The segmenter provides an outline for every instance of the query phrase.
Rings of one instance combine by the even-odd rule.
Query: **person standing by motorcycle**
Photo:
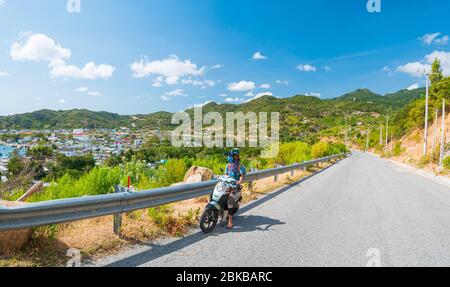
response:
[[[240,151],[237,149],[233,149],[230,153],[229,162],[226,168],[226,175],[231,177],[235,179],[237,184],[236,190],[233,190],[230,194],[227,202],[229,211],[234,209],[236,203],[241,200],[242,189],[242,185],[246,172],[245,166],[241,164],[240,159]],[[233,212],[229,212],[228,217],[228,223],[227,228],[232,230],[233,226],[232,217],[234,216]]]

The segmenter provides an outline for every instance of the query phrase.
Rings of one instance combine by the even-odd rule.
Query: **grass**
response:
[[[65,253],[69,247],[80,249],[83,259],[87,259],[117,251],[125,245],[132,243],[148,242],[162,236],[183,236],[188,232],[189,228],[196,225],[201,211],[207,201],[205,197],[187,201],[128,213],[123,217],[122,236],[118,237],[112,233],[112,221],[111,216],[80,221],[73,223],[43,227],[35,230],[32,240],[25,249],[11,256],[0,259],[0,265],[15,266],[63,266],[67,260]],[[125,185],[129,175],[133,184],[139,190],[165,186],[182,181],[189,166],[184,159],[175,159],[155,170],[149,170],[144,162],[134,161],[122,166],[114,167],[97,167],[79,178],[75,178],[67,174],[60,178],[43,192],[33,195],[29,200],[33,202],[111,193],[114,186],[120,183]],[[312,147],[304,143],[297,143],[281,144],[279,157],[271,161],[259,160],[252,163],[263,169],[271,167],[275,164],[281,164],[286,165],[311,159],[312,155],[320,157],[342,152],[341,147],[326,143],[320,143]],[[306,174],[293,176],[280,175],[280,180],[275,184],[272,178],[262,180],[256,183],[255,189],[251,191],[247,188],[244,192],[244,202],[255,200],[261,195],[279,187],[289,184]],[[206,165],[214,170],[220,169],[220,162],[218,158],[211,157],[200,161],[192,161],[197,165]],[[13,196],[20,196],[19,192]]]

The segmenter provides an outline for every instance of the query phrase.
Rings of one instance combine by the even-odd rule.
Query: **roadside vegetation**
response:
[[[27,202],[34,202],[112,193],[116,185],[127,186],[129,176],[132,185],[136,191],[169,186],[176,183],[182,182],[188,169],[193,166],[199,166],[209,168],[216,174],[220,174],[226,163],[225,150],[197,148],[193,149],[187,148],[175,148],[165,141],[159,143],[150,138],[150,143],[137,152],[129,151],[109,161],[107,165],[96,166],[91,156],[67,157],[60,155],[56,155],[56,163],[49,166],[49,171],[38,176],[45,181],[51,182],[49,186],[29,198]],[[277,158],[268,160],[262,159],[256,156],[260,150],[242,149],[243,163],[249,171],[271,168],[280,165],[287,165],[346,152],[344,144],[321,142],[311,145],[302,142],[282,143]],[[13,171],[17,169],[17,174],[29,169],[24,166],[41,166],[46,157],[52,156],[52,152],[45,150],[32,159],[26,161],[17,156],[13,156],[9,163]],[[15,200],[25,193],[27,182],[11,191],[3,191],[3,198],[9,200]],[[161,163],[154,167],[147,166],[149,161]],[[166,156],[170,156],[168,160],[163,160]]]
[[[196,225],[202,208],[206,203],[207,198],[199,198],[188,201],[131,212],[123,215],[122,236],[118,237],[112,233],[112,220],[111,216],[58,225],[47,226],[35,229],[30,243],[22,250],[10,255],[0,257],[0,265],[15,266],[63,266],[67,260],[66,253],[69,248],[76,248],[80,250],[84,260],[117,251],[126,244],[135,243],[150,242],[163,236],[184,236],[190,228]],[[82,163],[78,167],[83,173],[74,172],[73,165],[67,166],[67,171],[60,177],[53,180],[50,186],[29,198],[28,202],[35,202],[65,198],[111,193],[116,184],[126,185],[129,176],[136,191],[170,185],[183,181],[184,176],[189,167],[196,165],[205,166],[220,174],[220,169],[225,166],[224,150],[202,150],[199,157],[190,158],[183,155],[183,149],[179,149],[179,158],[172,158],[154,168],[149,168],[146,161],[137,158],[138,153],[132,155],[129,161],[124,158],[115,166],[97,166],[84,170],[86,166]],[[312,159],[316,156],[324,156],[347,151],[342,144],[319,142],[312,146],[301,142],[281,144],[279,157],[269,161],[254,156],[255,151],[243,149],[243,156],[248,169],[262,169],[269,168],[279,165],[287,165]],[[309,173],[296,174],[293,178],[290,174],[280,178],[280,182],[274,183],[272,178],[256,183],[251,191],[246,187],[244,195],[244,203],[255,199],[262,194],[274,189],[293,182]],[[152,144],[152,148],[166,149],[165,142]],[[10,199],[18,198],[22,192],[10,193]]]

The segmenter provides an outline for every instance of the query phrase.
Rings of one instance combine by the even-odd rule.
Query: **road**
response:
[[[282,189],[244,207],[235,221],[236,227],[231,232],[220,226],[215,234],[207,236],[197,231],[182,239],[166,239],[148,246],[135,247],[120,254],[98,261],[96,265],[109,266],[255,266],[364,266],[368,264],[386,266],[450,266],[450,186],[434,181],[395,164],[369,154],[357,153],[349,158],[299,183]]]

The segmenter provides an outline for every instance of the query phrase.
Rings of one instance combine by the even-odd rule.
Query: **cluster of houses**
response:
[[[127,128],[120,128],[111,130],[105,129],[85,130],[87,129],[61,130],[0,130],[0,175],[3,175],[2,180],[5,180],[4,176],[8,173],[7,164],[12,150],[18,150],[21,156],[26,156],[27,150],[38,145],[49,145],[57,152],[65,155],[69,157],[84,155],[89,153],[92,154],[97,163],[100,164],[106,160],[110,156],[119,154],[128,149],[136,149],[141,146],[145,135],[132,132]]]

